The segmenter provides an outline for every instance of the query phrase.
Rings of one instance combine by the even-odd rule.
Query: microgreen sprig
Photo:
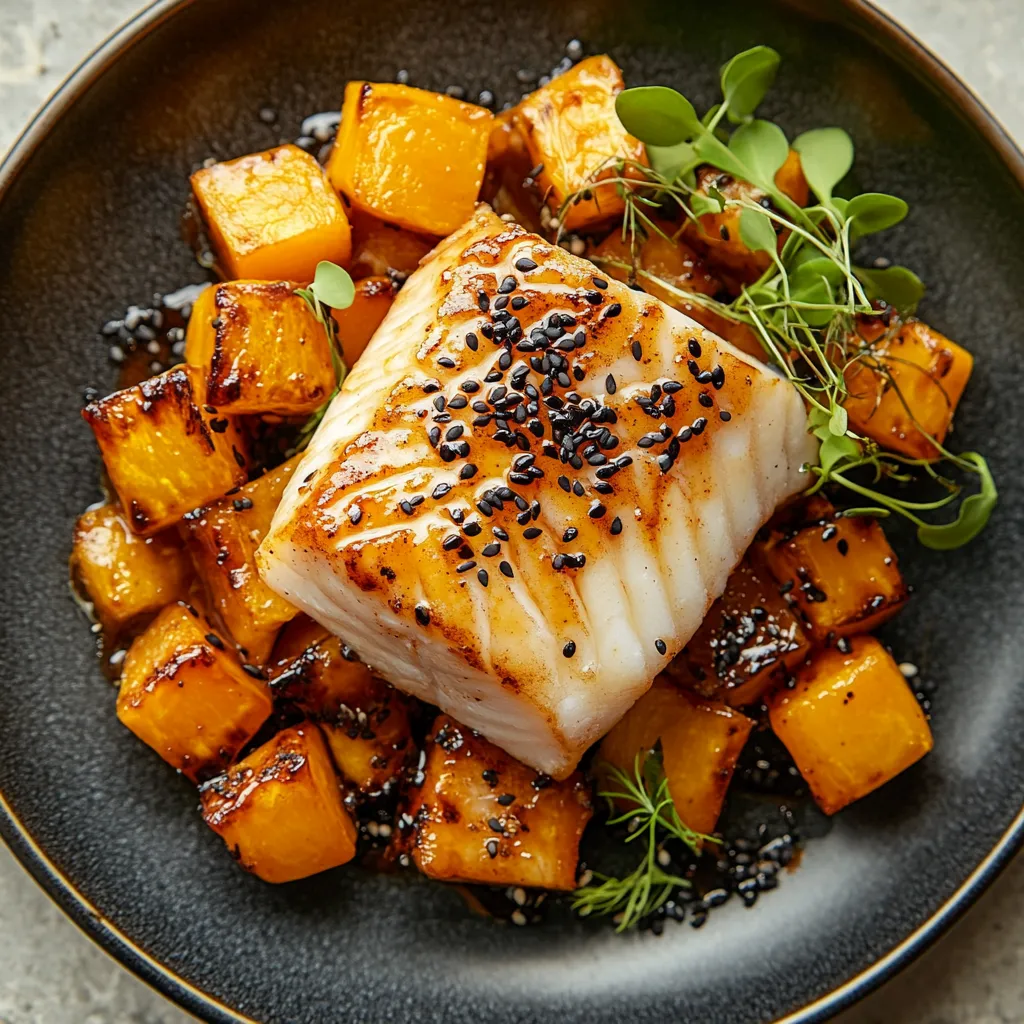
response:
[[[296,453],[305,449],[323,418],[331,402],[340,390],[348,371],[331,310],[348,308],[354,300],[355,292],[354,283],[346,270],[331,261],[320,261],[315,270],[314,280],[308,287],[295,289],[295,293],[305,301],[317,320],[324,328],[327,334],[335,376],[335,387],[324,403],[312,414],[299,430],[292,453]]]
[[[617,767],[607,764],[603,765],[611,787],[598,791],[614,808],[614,801],[620,800],[626,808],[608,819],[608,825],[629,823],[633,829],[624,841],[646,843],[643,859],[632,872],[621,878],[594,873],[596,881],[575,890],[572,906],[581,916],[620,915],[616,931],[624,931],[652,913],[666,901],[673,891],[690,886],[686,878],[666,872],[658,862],[659,840],[663,837],[675,837],[696,854],[704,841],[717,842],[716,838],[693,832],[680,818],[671,797],[658,751],[649,751],[644,758],[637,754],[632,777]]]
[[[626,131],[645,143],[649,165],[619,159],[598,169],[593,177],[614,186],[624,202],[623,237],[629,241],[630,265],[612,260],[597,261],[627,272],[630,280],[654,286],[683,303],[705,308],[752,331],[769,359],[796,387],[808,406],[812,431],[822,444],[818,465],[807,467],[813,478],[811,493],[830,483],[855,495],[858,503],[845,514],[887,516],[895,513],[912,522],[922,545],[947,550],[967,543],[983,529],[999,496],[986,461],[977,451],[953,455],[919,426],[947,469],[941,473],[932,460],[910,459],[888,451],[850,429],[846,409],[848,372],[857,361],[869,365],[886,389],[894,389],[913,420],[912,413],[884,361],[858,339],[857,323],[884,316],[884,304],[907,316],[914,313],[925,289],[920,279],[906,267],[865,268],[854,265],[851,250],[859,240],[899,224],[909,212],[904,200],[882,193],[866,193],[846,199],[834,193],[853,165],[854,147],[849,135],[838,126],[810,130],[789,141],[780,126],[754,116],[778,70],[779,54],[763,45],[736,55],[721,71],[722,100],[700,118],[690,102],[674,89],[658,86],[627,89],[618,95],[615,108]],[[754,253],[765,254],[765,271],[728,303],[685,290],[643,268],[638,260],[644,238],[654,233],[667,237],[657,218],[675,214],[698,226],[703,215],[737,212],[740,240]],[[775,180],[793,149],[815,202],[802,208]],[[904,484],[916,479],[937,484],[944,493],[935,501],[912,501],[874,488],[881,480]],[[705,165],[755,187],[727,197],[714,183],[698,183],[697,170]],[[962,486],[945,474],[950,470],[977,478],[978,492],[962,497]],[[954,521],[935,523],[923,516],[959,503]],[[558,223],[579,196],[574,193],[563,203]]]

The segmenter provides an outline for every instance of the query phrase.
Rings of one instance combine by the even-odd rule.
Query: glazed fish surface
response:
[[[499,218],[483,205],[465,225],[439,244],[412,274],[318,429],[287,490],[257,559],[269,587],[341,636],[385,679],[456,717],[530,766],[559,779],[569,775],[586,749],[619,719],[693,634],[757,531],[780,502],[807,484],[801,467],[816,456],[802,402],[790,384],[662,302],[602,276],[593,264]]]

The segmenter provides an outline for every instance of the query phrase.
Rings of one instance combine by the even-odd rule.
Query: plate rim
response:
[[[189,1013],[211,1024],[260,1024],[192,984],[146,952],[101,913],[73,884],[38,844],[0,791],[0,837],[20,864],[72,923],[111,957],[153,989]],[[1024,846],[1024,804],[991,849],[955,891],[920,925],[878,960],[810,1003],[776,1020],[775,1024],[820,1024],[870,994],[925,952],[963,916]],[[49,96],[0,160],[0,205],[4,201],[25,165],[64,115],[120,57],[160,25],[197,0],[154,0],[115,30],[79,62]],[[877,33],[876,42],[891,55],[900,54],[919,70],[922,78],[954,105],[960,115],[984,137],[1024,193],[1024,154],[1000,120],[965,82],[903,24],[868,0],[837,0],[864,29]]]

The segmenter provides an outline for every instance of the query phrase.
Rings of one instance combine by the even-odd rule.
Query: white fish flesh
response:
[[[341,637],[384,679],[447,712],[537,770],[562,779],[576,766],[583,752],[618,720],[692,635],[759,528],[780,502],[807,484],[801,467],[816,456],[801,399],[789,383],[660,301],[600,275],[594,265],[479,208],[469,222],[437,246],[409,279],[324,418],[288,488],[257,558],[269,586]]]

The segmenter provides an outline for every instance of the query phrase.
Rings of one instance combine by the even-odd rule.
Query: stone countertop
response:
[[[0,846],[0,1024],[185,1024],[190,1018],[129,974],[83,936],[42,893],[4,847]],[[1019,1024],[1024,1018],[1024,862],[1022,856],[948,935],[906,971],[837,1020],[839,1024]],[[82,56],[139,7],[138,0],[0,0],[0,153],[6,149],[35,110]],[[1024,1],[1013,0],[885,0],[879,4],[913,30],[975,89],[1017,138],[1024,138],[1024,62],[1020,58],[1020,41],[1024,36]]]

